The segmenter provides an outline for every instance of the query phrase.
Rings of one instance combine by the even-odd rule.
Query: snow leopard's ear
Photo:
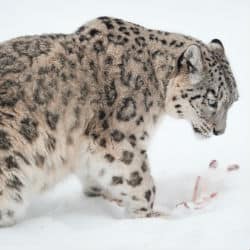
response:
[[[187,68],[189,73],[192,74],[201,73],[203,69],[203,63],[201,51],[199,46],[194,44],[192,45],[190,45],[182,54],[179,58],[178,61],[178,66],[179,70],[183,65],[186,65]]]
[[[217,54],[222,55],[224,54],[224,47],[222,43],[219,39],[213,39],[208,45],[210,49],[216,52]]]

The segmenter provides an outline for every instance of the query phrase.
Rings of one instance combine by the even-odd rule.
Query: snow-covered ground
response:
[[[119,17],[153,28],[184,33],[191,35],[208,42],[215,37],[221,39],[224,44],[239,86],[240,101],[235,104],[229,114],[227,130],[225,135],[207,140],[197,140],[188,124],[184,121],[178,121],[167,118],[163,121],[152,142],[150,153],[152,170],[157,186],[157,208],[168,213],[167,218],[139,219],[130,219],[124,218],[123,210],[116,205],[98,198],[92,199],[83,197],[80,185],[74,177],[70,177],[50,192],[41,196],[34,201],[25,220],[13,227],[0,229],[0,250],[15,250],[58,249],[62,250],[123,249],[182,250],[187,249],[198,250],[250,250],[250,244],[250,119],[250,79],[248,58],[250,54],[250,2],[241,0],[181,1],[156,0],[152,1],[127,0],[99,1],[95,0],[87,1],[56,1],[48,0],[34,1],[2,0],[0,11],[0,40],[3,41],[16,36],[28,34],[56,32],[72,32],[83,23],[97,16],[108,15]],[[208,181],[207,188],[219,193],[201,209],[188,209],[183,206],[176,208],[177,203],[191,200],[195,181],[198,174]],[[215,158],[219,160],[221,169],[231,163],[238,163],[241,167],[239,171],[229,173],[220,179],[214,172],[211,176],[206,173],[209,161]]]

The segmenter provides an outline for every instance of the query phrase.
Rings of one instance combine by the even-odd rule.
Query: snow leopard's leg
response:
[[[0,129],[0,227],[13,225],[20,219],[24,216],[27,206],[29,202],[30,196],[29,190],[30,190],[28,178],[28,173],[32,167],[31,163],[25,155],[25,150],[20,150],[20,147],[15,147],[15,138],[10,136],[6,130]]]
[[[111,152],[104,152],[102,161],[98,156],[95,157],[96,161],[91,163],[90,172],[87,174],[96,181],[94,187],[98,187],[97,193],[99,194],[99,187],[101,195],[109,200],[114,201],[120,205],[124,205],[130,217],[146,217],[155,216],[153,209],[155,194],[155,188],[153,180],[148,167],[148,161],[144,150],[140,151],[134,150],[134,152],[125,150],[120,151],[120,155],[112,155]]]
[[[116,199],[121,201],[125,206],[127,212],[130,217],[149,217],[154,216],[153,208],[155,199],[155,193],[156,191],[153,179],[150,172],[148,160],[140,157],[139,161],[136,160],[137,156],[135,154],[135,164],[130,171],[126,171],[122,177],[123,181],[121,188],[122,191],[118,194],[113,186],[119,185],[119,179],[112,175],[112,180],[111,184],[109,188],[110,192]],[[119,187],[116,188],[119,189]]]

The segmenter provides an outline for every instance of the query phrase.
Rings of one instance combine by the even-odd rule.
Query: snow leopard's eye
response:
[[[209,106],[213,108],[217,108],[217,104],[218,104],[217,100],[213,99],[207,99],[207,102]]]
[[[216,91],[213,89],[208,89],[206,94],[205,97],[208,106],[214,109],[216,109],[218,105],[218,100]]]

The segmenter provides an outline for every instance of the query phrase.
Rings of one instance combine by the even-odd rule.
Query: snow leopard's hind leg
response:
[[[14,138],[12,138],[6,130],[0,129],[0,227],[9,226],[14,224],[20,219],[24,216],[28,203],[29,199],[28,186],[28,179],[27,174],[31,167],[32,167],[30,161],[26,158],[24,150],[20,150],[13,145]]]

